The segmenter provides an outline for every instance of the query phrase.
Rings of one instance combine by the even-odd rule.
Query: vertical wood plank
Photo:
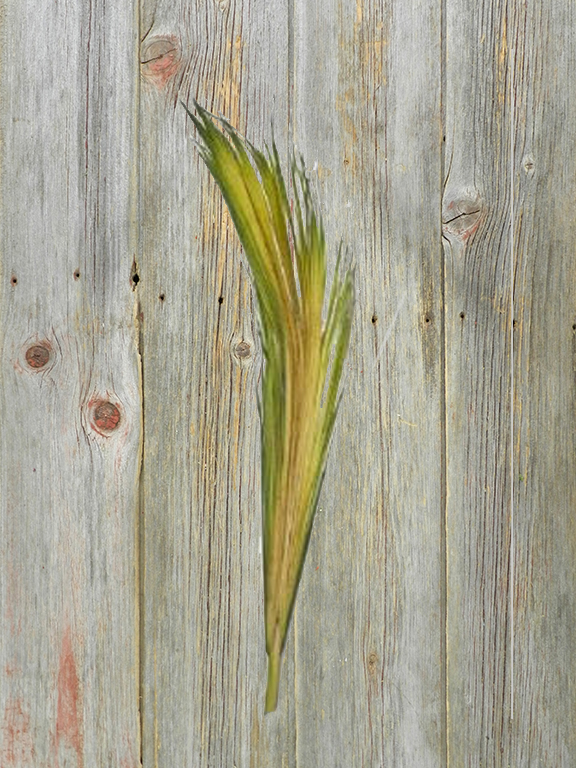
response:
[[[7,768],[114,765],[129,768],[139,765],[136,503],[140,444],[140,389],[134,293],[129,279],[137,243],[137,168],[135,161],[137,86],[134,3],[3,2],[0,29],[0,329],[0,597],[2,616],[0,639],[0,764]]]
[[[442,285],[440,223],[441,166],[440,57],[441,29],[440,3],[359,2],[352,4],[327,1],[317,6],[294,0],[294,141],[314,174],[333,259],[340,236],[349,247],[356,264],[357,304],[343,399],[332,446],[330,460],[295,613],[296,671],[297,764],[304,766],[439,766],[444,764],[442,412]]]
[[[193,129],[178,99],[191,103],[192,96],[214,113],[222,113],[257,146],[269,140],[272,118],[280,154],[287,160],[288,83],[286,46],[288,26],[285,3],[229,2],[144,2],[142,6],[142,84],[141,125],[143,229],[140,263],[142,282],[145,452],[143,470],[143,678],[144,766],[209,766],[294,766],[293,700],[287,694],[274,717],[263,719],[266,666],[260,538],[261,523],[259,446],[260,440],[256,395],[262,360],[256,332],[255,311],[247,274],[241,264],[239,243],[220,194],[192,145]],[[291,689],[290,660],[283,669],[283,688]]]
[[[516,232],[514,364],[515,400],[515,529],[514,716],[509,764],[573,766],[576,753],[576,661],[574,651],[574,631],[576,603],[576,530],[573,519],[576,506],[576,275],[575,271],[576,223],[572,208],[576,193],[576,102],[572,77],[576,64],[576,13],[573,4],[529,2],[516,6],[512,39],[515,47],[515,75],[516,124],[514,178],[517,197],[515,223]]]
[[[505,756],[510,712],[509,625],[510,463],[510,351],[510,322],[511,269],[510,254],[510,113],[508,107],[508,47],[506,5],[502,2],[480,2],[474,5],[452,0],[446,6],[446,148],[443,222],[446,264],[445,312],[446,342],[447,469],[447,645],[448,764],[458,766],[510,765]]]

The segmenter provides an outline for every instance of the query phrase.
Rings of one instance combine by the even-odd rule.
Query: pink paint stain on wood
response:
[[[18,608],[22,602],[21,594],[22,586],[22,579],[11,560],[7,560],[5,564],[5,571],[7,579],[7,584],[5,606],[5,619],[10,628],[10,632],[13,637],[19,635],[22,631],[22,617],[18,612]]]
[[[132,737],[134,735],[130,732],[126,732],[123,737],[122,741],[123,747],[123,754],[120,759],[119,768],[142,768],[139,755],[140,750],[139,747],[135,748],[134,741]]]
[[[79,712],[81,703],[80,698],[79,683],[69,626],[65,631],[62,642],[59,664],[57,687],[58,696],[56,730],[56,768],[58,768],[58,750],[61,741],[65,742],[76,752],[78,768],[83,768],[83,737]]]
[[[2,730],[3,741],[2,746],[2,768],[9,768],[13,766],[35,766],[35,752],[30,729],[30,716],[23,708],[22,699],[9,699],[5,708]]]

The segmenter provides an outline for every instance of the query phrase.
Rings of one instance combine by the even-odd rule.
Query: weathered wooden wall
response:
[[[139,239],[138,137],[139,75],[133,64],[138,54],[137,4],[98,4],[21,0],[1,4],[0,17],[0,201],[1,262],[0,563],[1,630],[0,635],[0,766],[134,766],[139,761],[138,490],[141,438],[141,391],[136,302],[130,279]]]
[[[0,768],[232,768],[395,768],[576,766],[576,657],[572,631],[576,617],[576,216],[571,215],[576,192],[576,7],[564,1],[379,1],[146,0],[113,4],[98,0],[3,0],[0,17]],[[341,236],[356,262],[357,304],[342,405],[283,666],[278,712],[264,718],[265,659],[260,552],[259,430],[256,397],[262,363],[250,286],[226,207],[191,143],[192,130],[179,101],[193,99],[226,116],[257,146],[274,136],[286,163],[293,143],[304,154],[322,208],[333,266]]]

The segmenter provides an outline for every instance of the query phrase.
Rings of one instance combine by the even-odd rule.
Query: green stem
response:
[[[281,659],[281,654],[277,652],[270,652],[268,660],[268,675],[265,706],[265,714],[275,711],[277,706],[278,695],[280,675]]]

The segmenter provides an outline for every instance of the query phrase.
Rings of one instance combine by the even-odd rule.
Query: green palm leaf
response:
[[[328,301],[326,321],[321,320],[326,297],[326,245],[321,219],[314,207],[302,160],[293,159],[291,177],[294,194],[294,215],[291,210],[275,144],[264,154],[240,137],[227,121],[219,119],[223,131],[216,127],[208,113],[195,103],[197,117],[183,105],[198,131],[202,142],[197,148],[223,194],[248,261],[259,310],[259,329],[265,362],[259,406],[261,429],[262,505],[266,648],[269,659],[265,712],[273,711],[277,704],[280,664],[325,470],[328,450],[338,407],[338,390],[349,343],[354,302],[353,273],[349,270],[340,276],[340,252]]]

